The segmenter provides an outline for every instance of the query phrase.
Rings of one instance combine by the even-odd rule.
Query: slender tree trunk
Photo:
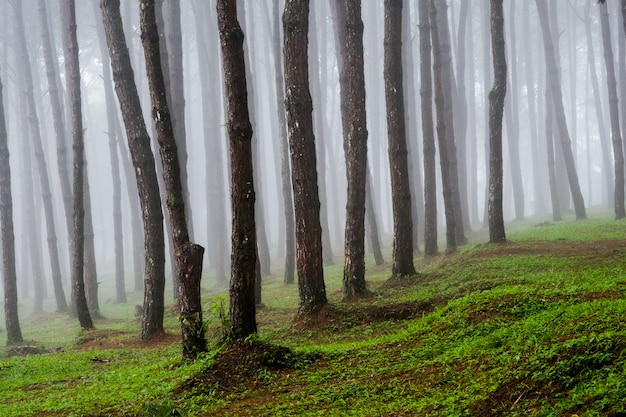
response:
[[[136,176],[143,216],[145,256],[144,301],[144,313],[142,322],[141,339],[146,340],[163,333],[164,299],[164,289],[165,279],[164,266],[165,260],[164,245],[163,222],[154,157],[150,145],[150,141],[141,110],[141,106],[122,26],[119,0],[101,0],[101,8],[110,56],[115,87],[125,123],[129,145]]]
[[[405,115],[405,122],[407,138],[408,160],[408,165],[411,188],[411,202],[413,242],[414,250],[419,251],[419,243],[420,239],[419,226],[424,220],[424,195],[422,183],[417,115],[418,111],[416,80],[415,60],[413,50],[413,36],[410,8],[411,0],[404,0],[403,8],[402,39],[403,48],[402,55],[403,74]]]
[[[468,91],[467,95],[468,101],[467,105],[468,113],[468,127],[467,138],[469,165],[467,172],[468,178],[468,202],[469,206],[468,211],[469,222],[466,226],[471,228],[472,225],[476,225],[480,222],[479,215],[478,188],[478,146],[476,109],[477,105],[476,82],[476,65],[473,64],[468,66]],[[467,24],[467,30],[466,55],[474,58],[475,51],[473,29],[473,18],[469,17]]]
[[[513,195],[515,215],[515,220],[520,220],[524,219],[524,209],[525,205],[524,194],[523,178],[520,160],[520,136],[518,96],[518,69],[520,66],[517,56],[516,31],[515,24],[515,0],[510,1],[509,39],[510,45],[509,49],[510,71],[510,92],[508,99],[505,98],[505,109],[504,115],[506,120],[510,170],[513,187]]]
[[[366,173],[367,177],[366,182],[366,217],[367,225],[366,230],[369,244],[373,253],[376,265],[383,265],[385,262],[383,257],[380,239],[378,229],[378,223],[375,211],[375,207],[373,201],[372,176],[368,165],[366,168]]]
[[[617,92],[617,84],[613,54],[611,43],[611,35],[607,4],[603,3],[599,5],[604,55],[607,78],[610,120],[611,124],[615,176],[614,201],[614,207],[616,219],[621,219],[626,217],[626,213],[624,205],[624,156],[620,125]]]
[[[2,81],[0,79],[0,221],[2,248],[2,269],[4,300],[4,311],[7,334],[7,344],[23,342],[19,321],[18,310],[17,277],[15,259],[15,240],[13,222],[13,210],[11,186],[11,172],[9,158],[8,136],[6,127]]]
[[[280,143],[281,177],[282,193],[285,222],[285,260],[284,283],[289,284],[294,283],[294,276],[296,256],[295,229],[294,209],[289,156],[289,147],[285,114],[285,101],[284,84],[280,27],[279,0],[273,0],[272,5],[272,12],[274,20],[272,31],[273,55],[273,60],[275,77],[276,99],[276,107],[278,122],[278,136]]]
[[[347,193],[343,285],[343,294],[345,298],[355,298],[368,292],[365,280],[365,222],[367,167],[367,135],[365,97],[365,86],[363,52],[363,23],[361,17],[361,0],[341,0],[334,3],[336,7],[336,27],[340,49],[338,56],[340,79],[340,87],[342,118],[343,135],[343,139],[346,165]]]
[[[253,166],[252,141],[253,132],[248,110],[246,74],[244,58],[244,34],[237,19],[237,0],[217,0],[217,17],[222,53],[228,120],[228,130],[230,146],[231,167],[232,242],[230,296],[230,315],[232,336],[236,338],[244,338],[257,331],[255,299],[255,284],[257,273],[257,248],[255,218],[255,195]]]
[[[22,2],[13,2],[16,27],[18,57],[23,77],[26,97],[28,107],[30,127],[30,133],[38,170],[46,221],[48,246],[50,258],[53,283],[58,311],[64,311],[67,307],[67,302],[63,291],[57,242],[56,229],[53,210],[51,190],[43,148],[41,136],[39,120],[35,103],[32,71],[29,60],[22,14]]]
[[[74,198],[73,211],[74,222],[73,226],[72,285],[72,296],[78,319],[82,329],[90,329],[94,327],[87,302],[85,291],[84,263],[85,259],[85,224],[84,193],[84,149],[80,71],[79,62],[79,48],[77,39],[75,5],[74,0],[66,0],[61,3],[64,8],[62,12],[66,17],[68,34],[65,46],[65,68],[72,118],[73,156],[73,194]]]
[[[202,313],[200,287],[204,248],[191,242],[187,225],[184,188],[182,182],[182,169],[179,163],[178,143],[175,136],[174,127],[167,101],[166,88],[161,63],[158,32],[155,11],[155,0],[140,0],[140,22],[152,108],[152,113],[157,133],[160,153],[163,165],[163,173],[166,192],[167,208],[172,228],[171,230],[177,274],[175,278],[178,288],[183,354],[185,358],[195,359],[198,354],[207,350]]]
[[[563,155],[565,160],[569,184],[577,219],[582,219],[586,218],[586,212],[583,198],[580,188],[571,146],[571,142],[568,131],[565,116],[558,66],[551,37],[546,3],[540,0],[536,0],[543,35],[546,64],[550,80],[547,86],[553,98],[553,102]]]
[[[299,315],[316,312],[327,304],[322,257],[322,233],[320,221],[320,204],[316,170],[317,162],[312,116],[313,111],[309,85],[308,64],[309,0],[286,0],[283,16],[284,46],[284,71],[287,115],[292,173],[292,179],[296,225],[296,244],[298,280],[300,301],[299,306]]]
[[[389,146],[389,160],[391,175],[394,226],[394,233],[392,277],[412,276],[416,274],[413,262],[413,253],[410,184],[408,173],[407,148],[405,125],[405,114],[403,93],[402,44],[401,40],[402,22],[402,0],[385,0],[384,63],[385,93],[387,112],[387,119]]]
[[[454,229],[456,244],[461,245],[465,244],[467,240],[464,234],[465,231],[463,211],[459,183],[459,169],[454,118],[454,94],[453,90],[454,76],[452,66],[451,45],[449,27],[446,10],[447,8],[447,0],[435,0],[436,7],[438,8],[437,19],[437,35],[439,42],[438,49],[441,56],[441,69],[442,91],[444,98],[443,107],[445,122],[447,126],[445,137],[448,149],[448,168],[450,171],[450,179],[449,183],[451,188],[452,206],[454,211],[455,223]]]
[[[419,24],[420,50],[420,71],[421,85],[420,89],[423,145],[424,163],[424,195],[425,209],[424,232],[424,256],[433,256],[438,253],[437,234],[437,212],[435,142],[434,131],[432,101],[431,42],[431,30],[429,18],[429,0],[419,0]]]
[[[504,23],[503,0],[491,0],[491,17],[492,51],[494,74],[494,84],[489,96],[490,105],[489,115],[490,148],[489,205],[488,209],[489,217],[489,227],[490,243],[502,243],[506,241],[502,204],[503,200],[503,172],[502,149],[502,123],[507,83],[507,72],[506,53],[504,35]]]
[[[452,180],[449,167],[449,152],[447,135],[451,126],[446,123],[444,90],[444,76],[442,72],[442,57],[440,44],[437,14],[441,12],[437,10],[435,0],[430,0],[429,18],[433,53],[433,66],[435,93],[435,100],[437,123],[437,136],[440,155],[440,160],[442,187],[446,225],[446,252],[455,252],[457,247],[456,230],[456,218],[454,210],[453,193],[451,184]],[[431,158],[430,153],[427,157],[425,152],[425,158]]]
[[[327,164],[327,142],[324,136],[324,127],[325,123],[323,115],[322,98],[322,89],[328,87],[321,84],[320,75],[320,70],[324,71],[326,69],[321,65],[322,59],[319,53],[319,44],[317,36],[317,26],[322,20],[317,17],[317,14],[314,6],[309,17],[310,21],[311,33],[309,37],[310,58],[310,82],[314,109],[313,113],[314,131],[316,135],[316,142],[318,181],[320,200],[320,219],[322,230],[322,245],[323,261],[325,265],[333,265],[334,263],[329,224],[329,204],[326,173],[334,168]],[[331,193],[331,195],[336,195],[336,193]]]
[[[125,286],[125,275],[122,214],[121,201],[122,197],[121,192],[120,166],[118,152],[118,142],[121,138],[117,138],[116,125],[117,121],[116,118],[117,110],[115,106],[115,99],[112,86],[110,65],[102,21],[96,18],[96,28],[103,67],[103,72],[102,76],[103,80],[107,113],[107,130],[112,178],[113,192],[113,223],[114,237],[115,271],[116,300],[119,304],[127,302]],[[94,16],[98,15],[97,5],[96,1],[92,1]]]
[[[546,138],[547,154],[548,176],[553,215],[553,221],[558,221],[562,220],[560,201],[558,196],[556,170],[555,163],[554,128],[556,124],[554,120],[554,109],[553,100],[550,92],[546,88],[546,119],[545,124]]]

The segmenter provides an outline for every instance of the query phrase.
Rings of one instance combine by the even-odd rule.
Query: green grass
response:
[[[478,242],[462,247],[457,254],[415,259],[420,276],[400,282],[387,282],[391,269],[368,264],[368,281],[373,296],[350,304],[341,301],[342,264],[327,267],[325,276],[331,307],[313,322],[294,322],[298,299],[296,285],[286,286],[279,275],[264,281],[264,306],[258,312],[259,335],[238,346],[223,345],[212,339],[211,352],[193,363],[182,361],[177,338],[178,331],[175,314],[166,314],[169,339],[148,347],[137,343],[139,322],[133,318],[132,304],[139,303],[139,294],[127,306],[104,301],[97,332],[80,332],[73,320],[58,314],[25,320],[24,333],[29,343],[51,351],[42,355],[0,357],[0,415],[5,416],[229,416],[576,416],[626,416],[626,329],[622,321],[626,315],[625,222],[598,218],[582,221],[569,220],[537,228],[534,222],[515,223],[508,232],[509,243],[501,246]],[[204,292],[207,315],[224,299],[224,289]],[[210,335],[219,334],[219,320],[211,316]]]

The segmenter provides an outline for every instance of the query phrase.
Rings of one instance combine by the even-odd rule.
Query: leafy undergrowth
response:
[[[192,363],[181,361],[175,317],[168,315],[168,336],[147,346],[136,341],[138,326],[130,308],[116,316],[121,306],[103,304],[103,318],[95,332],[76,332],[67,336],[68,319],[61,316],[38,318],[26,326],[28,339],[45,341],[7,348],[0,362],[0,416],[216,416],[626,416],[626,329],[622,321],[626,314],[626,223],[621,221],[589,220],[521,227],[509,235],[509,243],[501,245],[478,243],[468,245],[455,254],[417,260],[418,277],[389,280],[389,267],[367,265],[371,295],[352,302],[341,302],[341,265],[326,268],[327,292],[332,303],[314,316],[296,319],[297,287],[281,284],[282,277],[274,276],[264,282],[264,306],[258,310],[259,335],[236,344],[221,344],[213,337],[210,353]],[[207,310],[224,311],[219,290],[206,293]],[[42,323],[59,331],[41,338]],[[220,335],[220,323],[214,318],[209,334]]]

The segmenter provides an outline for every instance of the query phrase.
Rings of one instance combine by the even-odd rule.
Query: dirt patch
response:
[[[317,357],[313,355],[296,354],[288,348],[255,341],[255,342],[242,341],[225,345],[223,351],[217,356],[213,365],[204,371],[182,383],[175,391],[179,393],[190,392],[210,392],[214,391],[226,393],[239,392],[262,387],[265,383],[267,373],[276,374],[299,368],[313,362]]]

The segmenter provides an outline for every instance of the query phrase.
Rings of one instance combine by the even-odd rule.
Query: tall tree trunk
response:
[[[476,65],[468,65],[468,90],[467,94],[468,124],[467,140],[468,150],[469,166],[467,170],[468,180],[468,213],[469,221],[466,226],[470,229],[472,225],[476,225],[480,222],[479,215],[478,184],[478,177],[479,173],[478,166],[478,151],[477,122],[476,109],[477,105],[476,78]],[[467,23],[467,30],[466,55],[474,58],[475,51],[473,29],[473,18],[469,17]]]
[[[146,340],[163,333],[164,299],[164,289],[165,279],[164,266],[165,260],[163,222],[154,157],[150,145],[150,141],[141,110],[141,106],[122,26],[119,0],[101,0],[101,8],[116,90],[126,128],[128,141],[136,176],[143,216],[145,256],[144,301],[144,313],[142,322],[141,339]]]
[[[67,0],[62,2],[63,10],[67,24],[68,35],[64,46],[65,68],[72,119],[73,155],[73,194],[74,198],[73,209],[73,215],[74,221],[73,225],[72,286],[72,296],[78,319],[82,329],[93,329],[93,325],[85,293],[84,263],[85,259],[85,224],[84,193],[84,145],[81,101],[81,89],[78,40],[77,42],[75,5],[74,0]]]
[[[446,227],[446,252],[454,252],[457,247],[456,219],[454,208],[451,173],[449,167],[449,160],[450,154],[447,137],[451,127],[446,123],[445,108],[444,87],[443,85],[445,81],[442,69],[442,61],[441,46],[439,38],[438,20],[437,16],[441,11],[437,10],[436,0],[430,0],[429,19],[433,53],[433,66],[435,93],[435,101],[437,124],[437,136],[440,155],[440,160],[442,187]],[[430,159],[430,154],[428,158],[425,151],[425,157]]]
[[[9,158],[8,136],[6,127],[2,81],[0,79],[0,229],[2,245],[2,269],[4,300],[4,311],[7,334],[7,344],[23,342],[19,321],[18,310],[17,277],[15,259],[15,240],[13,222],[13,210],[11,186],[11,172]]]
[[[421,170],[417,114],[419,110],[417,101],[415,60],[413,50],[413,35],[410,8],[411,0],[404,0],[403,8],[402,39],[403,48],[402,55],[403,74],[405,115],[405,122],[407,138],[408,160],[408,166],[411,189],[411,202],[413,242],[414,250],[419,251],[419,243],[420,239],[419,226],[424,220],[424,199]]]
[[[257,248],[255,218],[255,195],[253,166],[252,141],[253,132],[248,110],[246,74],[244,58],[244,34],[237,20],[237,0],[217,0],[217,17],[222,53],[225,88],[228,118],[227,123],[230,146],[231,166],[232,243],[230,295],[230,313],[232,337],[243,338],[257,332],[255,297],[255,284],[257,273]]]
[[[291,284],[294,282],[294,276],[296,256],[295,229],[294,209],[289,156],[289,146],[287,132],[287,125],[285,115],[285,101],[284,84],[280,27],[279,0],[272,0],[272,13],[274,21],[272,30],[273,60],[275,78],[276,98],[276,107],[278,122],[278,136],[280,143],[281,179],[283,204],[285,221],[285,260],[284,283]]]
[[[221,284],[226,282],[228,265],[228,240],[225,185],[223,152],[222,145],[222,129],[220,125],[221,96],[220,83],[220,63],[209,58],[218,54],[219,42],[217,30],[217,23],[213,8],[203,0],[198,0],[192,3],[196,27],[196,37],[198,44],[198,66],[206,70],[200,72],[200,85],[202,92],[202,107],[203,127],[202,131],[205,145],[205,163],[207,226],[207,256],[209,264],[214,270],[216,282]]]
[[[617,92],[617,84],[613,54],[611,43],[611,35],[607,4],[603,3],[599,5],[605,65],[606,69],[609,101],[609,108],[611,127],[611,133],[613,148],[615,177],[614,198],[614,208],[616,219],[621,219],[626,217],[626,213],[624,205],[624,156],[620,125]]]
[[[57,240],[52,201],[52,197],[41,135],[39,120],[35,103],[32,71],[29,60],[22,14],[22,2],[13,2],[16,28],[18,57],[23,78],[28,109],[30,126],[30,133],[37,165],[47,228],[47,237],[55,295],[58,310],[63,311],[67,308],[67,304],[62,285]]]
[[[107,113],[107,130],[111,169],[113,190],[113,220],[114,240],[116,301],[119,303],[126,303],[125,276],[122,212],[121,203],[122,196],[121,189],[120,166],[118,152],[118,141],[122,139],[117,137],[116,126],[117,121],[116,119],[117,111],[111,78],[110,61],[108,55],[104,30],[101,19],[96,19],[96,28],[102,61],[103,72],[102,76],[103,80]],[[98,15],[97,5],[96,1],[92,1],[94,16]]]
[[[283,16],[284,46],[284,71],[287,115],[292,173],[292,179],[296,225],[296,245],[299,294],[299,314],[313,313],[327,304],[322,257],[322,233],[320,221],[320,204],[316,170],[317,162],[312,116],[313,111],[309,85],[308,64],[309,0],[286,0]]]
[[[368,164],[366,168],[366,173],[367,177],[366,182],[366,219],[367,223],[366,230],[368,241],[372,251],[376,265],[384,265],[384,261],[378,229],[378,223],[373,200],[373,194],[372,183],[373,181],[370,169]]]
[[[155,13],[155,0],[140,0],[140,22],[152,108],[152,113],[157,133],[160,153],[163,165],[163,173],[166,192],[167,208],[170,219],[177,275],[175,278],[178,288],[183,354],[184,358],[195,359],[198,354],[207,350],[202,313],[200,288],[204,248],[191,242],[187,225],[184,188],[182,182],[182,169],[178,159],[178,145],[167,100],[165,83],[161,63],[158,32]]]
[[[438,49],[441,56],[442,86],[442,91],[444,100],[443,107],[445,122],[447,126],[446,133],[446,141],[448,149],[448,168],[450,171],[450,179],[449,183],[451,188],[452,206],[454,211],[455,223],[454,229],[456,244],[461,245],[465,244],[467,240],[464,234],[465,230],[463,211],[459,183],[459,173],[458,154],[456,144],[454,109],[454,91],[453,87],[454,79],[452,64],[451,45],[449,27],[447,16],[447,0],[435,0],[435,4],[438,9],[436,26],[437,35],[439,42]]]
[[[509,98],[505,100],[505,116],[506,120],[510,170],[513,187],[513,195],[515,215],[515,220],[520,220],[524,219],[524,210],[525,204],[524,195],[523,178],[520,160],[521,156],[519,143],[520,137],[518,94],[519,83],[518,82],[518,69],[520,66],[517,56],[517,51],[515,21],[515,1],[511,0],[510,4],[509,37],[510,44],[509,51],[509,59],[511,63],[510,91]]]
[[[405,123],[403,89],[402,48],[401,36],[402,30],[402,0],[385,0],[384,5],[385,15],[384,46],[384,64],[385,94],[387,110],[387,122],[389,146],[389,160],[391,175],[394,229],[392,276],[396,277],[409,276],[417,274],[413,263],[413,253],[410,184],[408,173],[407,149]]]
[[[424,256],[433,256],[438,253],[437,234],[437,212],[435,142],[433,116],[432,100],[431,43],[431,30],[429,18],[429,0],[419,0],[419,22],[420,52],[420,71],[421,85],[420,90],[424,164],[424,195],[425,209],[424,232]]]
[[[169,76],[171,96],[170,104],[172,119],[178,151],[178,159],[180,166],[181,176],[180,180],[182,184],[188,232],[191,240],[194,240],[192,209],[189,198],[188,169],[188,158],[186,134],[185,111],[184,77],[183,56],[183,35],[181,27],[181,9],[180,0],[167,0],[167,11],[169,27],[167,34],[169,72]]]
[[[316,137],[316,144],[318,181],[320,200],[320,221],[322,229],[322,247],[323,261],[325,265],[333,265],[334,263],[329,224],[329,204],[326,173],[334,168],[327,165],[327,142],[324,136],[324,127],[325,123],[322,102],[322,89],[327,88],[327,86],[321,84],[320,76],[320,72],[325,70],[321,64],[322,60],[320,54],[320,50],[317,35],[317,26],[324,21],[317,17],[317,13],[314,6],[309,17],[310,21],[311,33],[309,37],[310,58],[309,65],[310,82],[314,109],[313,114],[314,130]],[[332,192],[331,195],[337,195]]]
[[[346,0],[334,2],[337,19],[336,24],[340,50],[338,56],[340,79],[341,115],[343,131],[343,139],[346,164],[347,193],[343,285],[343,294],[345,298],[354,298],[367,293],[365,278],[365,224],[367,165],[367,139],[368,135],[366,121],[364,63],[363,58],[363,23],[361,17],[361,0]]]
[[[586,218],[586,212],[583,198],[580,188],[571,146],[571,142],[568,131],[565,116],[558,66],[551,37],[546,3],[541,0],[536,0],[543,35],[546,64],[547,69],[550,79],[547,86],[553,99],[561,146],[564,158],[572,197],[577,219],[582,219]]]
[[[556,170],[555,163],[554,129],[556,123],[554,119],[554,106],[552,96],[549,90],[547,88],[545,92],[546,112],[545,130],[546,134],[547,160],[549,184],[553,216],[553,221],[558,221],[562,220],[560,201],[558,196]],[[549,74],[546,74],[546,78],[548,78]],[[550,80],[546,80],[547,84]]]
[[[506,50],[504,36],[504,23],[503,0],[491,0],[491,14],[492,54],[494,73],[494,84],[489,96],[490,105],[489,112],[490,154],[489,164],[490,168],[489,183],[489,227],[490,243],[502,243],[506,241],[502,204],[503,200],[503,173],[502,150],[502,122],[504,110],[504,103],[506,95],[507,77]]]

